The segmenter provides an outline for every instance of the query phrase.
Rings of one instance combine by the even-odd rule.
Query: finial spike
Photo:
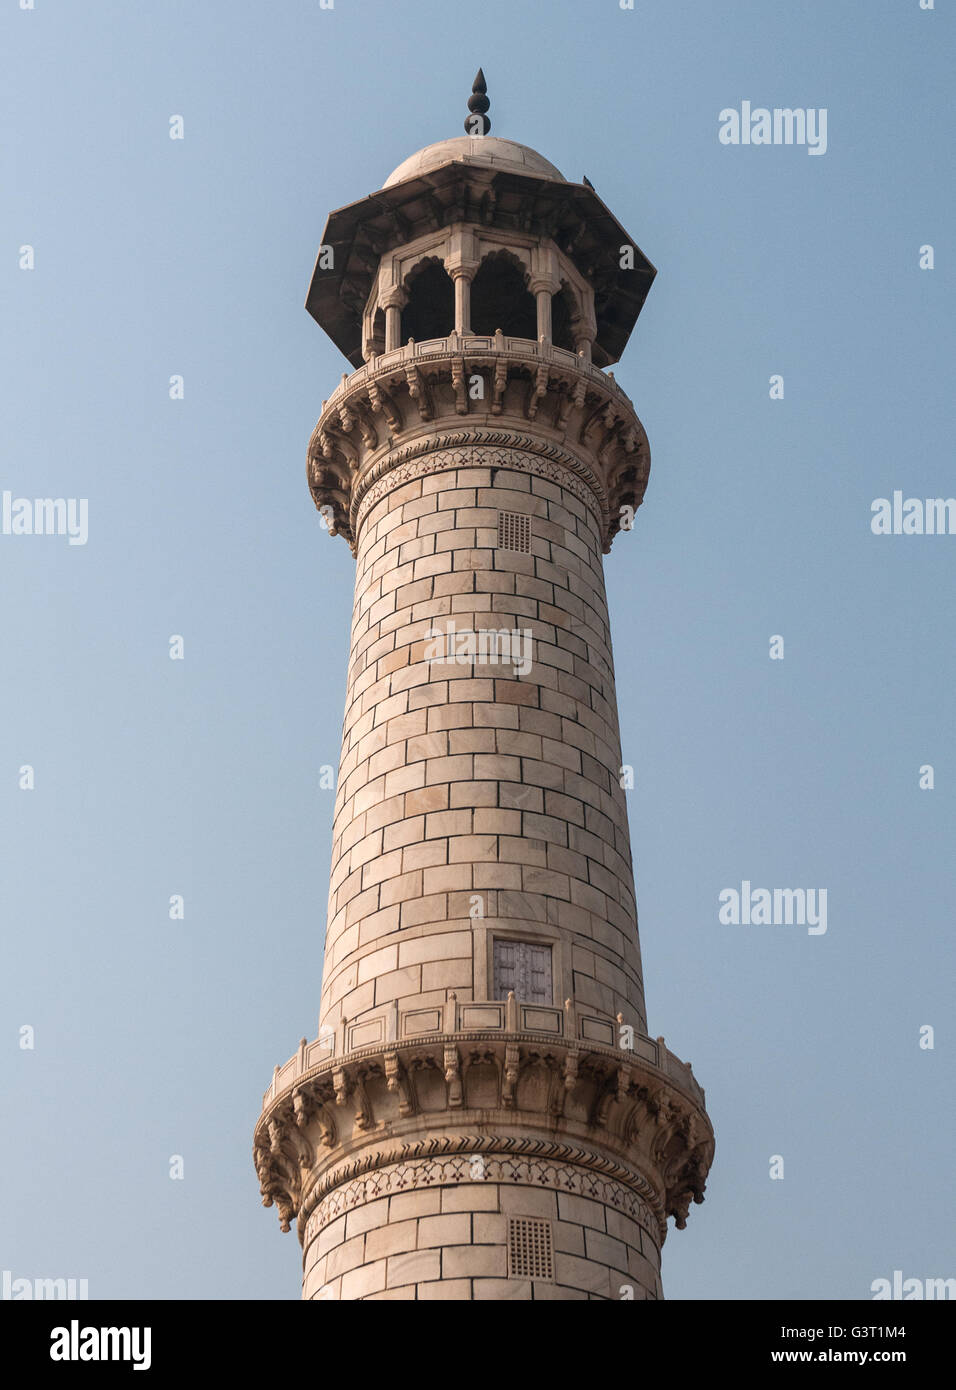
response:
[[[464,122],[464,128],[467,134],[473,136],[487,135],[492,125],[486,113],[491,104],[487,96],[487,86],[482,69],[479,68],[473,83],[472,93],[467,102],[469,113]]]

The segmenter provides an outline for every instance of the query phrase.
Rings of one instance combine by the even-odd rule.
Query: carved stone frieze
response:
[[[655,1190],[639,1174],[608,1163],[597,1152],[544,1141],[525,1141],[508,1136],[471,1135],[450,1139],[441,1145],[429,1144],[426,1156],[418,1153],[423,1145],[410,1145],[395,1154],[382,1154],[375,1164],[352,1176],[355,1165],[350,1164],[346,1175],[339,1171],[310,1191],[300,1213],[303,1244],[308,1244],[324,1227],[344,1213],[388,1195],[422,1188],[483,1182],[527,1186],[584,1196],[621,1212],[645,1228],[658,1245],[667,1231],[663,1211]]]
[[[359,484],[353,488],[350,515],[354,515],[356,536],[369,509],[390,492],[416,478],[459,468],[502,468],[540,476],[568,490],[593,512],[601,528],[607,524],[607,496],[599,478],[589,466],[565,450],[519,433],[476,429],[428,438],[394,451],[366,470]]]

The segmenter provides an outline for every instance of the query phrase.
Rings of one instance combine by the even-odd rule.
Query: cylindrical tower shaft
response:
[[[495,942],[530,942],[538,1003],[562,1006],[566,997],[595,1019],[592,1038],[614,1045],[617,1014],[640,1034],[646,1029],[597,504],[582,501],[583,486],[569,473],[561,487],[556,466],[525,451],[467,446],[422,454],[413,468],[385,473],[364,512],[358,539],[351,654],[335,821],[321,1024],[333,1030],[346,1019],[351,1040],[380,1041],[391,1012],[435,1011],[453,988],[460,1003],[494,999],[507,979],[516,984],[527,953],[499,950],[496,987]]]

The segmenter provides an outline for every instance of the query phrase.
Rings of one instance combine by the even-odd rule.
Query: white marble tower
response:
[[[254,1137],[264,1204],[277,1206],[283,1230],[297,1220],[307,1299],[657,1299],[668,1216],[683,1227],[691,1201],[701,1201],[715,1141],[694,1074],[647,1029],[602,555],[642,501],[650,465],[647,438],[631,403],[607,370],[621,355],[656,272],[586,181],[575,185],[532,149],[490,135],[484,79],[478,72],[463,136],[429,146],[399,165],[380,191],[330,215],[306,305],[352,365],[324,405],[307,454],[310,489],[327,527],[352,549],[356,575],[318,1036],[275,1072]]]

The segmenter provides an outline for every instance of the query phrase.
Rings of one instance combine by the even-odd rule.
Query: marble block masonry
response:
[[[603,564],[617,530],[629,528],[648,481],[649,449],[641,422],[612,375],[656,272],[587,182],[570,183],[536,151],[491,134],[485,81],[478,71],[462,136],[434,143],[403,162],[379,191],[329,216],[306,306],[352,367],[324,404],[308,450],[308,483],[325,528],[350,547],[356,570],[318,1034],[274,1073],[255,1132],[254,1155],[264,1205],[276,1206],[283,1231],[297,1222],[306,1300],[600,1300],[661,1298],[660,1258],[670,1216],[683,1228],[691,1202],[701,1202],[715,1144],[702,1090],[690,1067],[648,1034]]]

